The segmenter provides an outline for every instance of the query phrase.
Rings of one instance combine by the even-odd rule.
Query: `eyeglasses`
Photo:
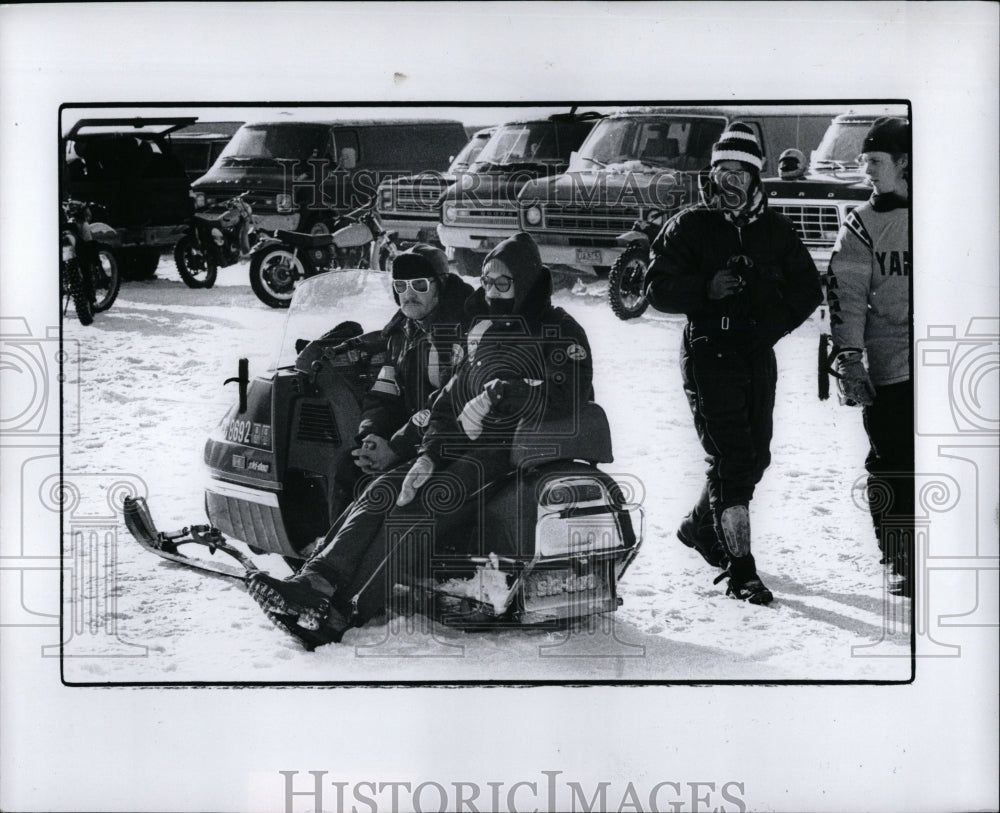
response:
[[[503,293],[509,291],[514,281],[512,277],[505,275],[501,275],[494,278],[484,274],[481,277],[482,287],[487,290],[491,287],[495,287],[498,292]]]
[[[409,280],[393,280],[393,289],[396,293],[401,294],[405,292],[409,288],[417,293],[425,293],[429,291],[431,282],[430,278],[417,278]]]

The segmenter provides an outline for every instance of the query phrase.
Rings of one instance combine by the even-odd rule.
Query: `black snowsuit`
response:
[[[440,554],[445,543],[450,553],[456,553],[454,531],[478,520],[481,504],[476,492],[510,468],[511,440],[518,423],[572,415],[579,402],[593,400],[591,351],[584,331],[568,313],[551,305],[551,279],[546,269],[518,308],[521,315],[489,316],[483,291],[475,291],[466,304],[473,320],[456,373],[439,393],[430,412],[421,451],[435,461],[435,472],[410,504],[400,507],[395,504],[410,461],[375,479],[341,517],[327,537],[327,542],[303,566],[303,577],[313,572],[337,587],[333,604],[343,614],[364,622],[384,610],[395,581],[429,576],[431,549]],[[505,384],[493,387],[499,398],[484,417],[482,435],[471,440],[458,419],[468,402],[483,393],[483,385],[498,379]]]
[[[404,461],[413,459],[420,444],[426,420],[420,417],[421,412],[428,409],[436,392],[449,380],[461,351],[465,333],[470,321],[464,305],[474,289],[456,274],[442,278],[439,304],[421,326],[398,311],[380,332],[387,345],[386,360],[373,387],[364,397],[354,448],[358,447],[365,436],[372,434],[386,439],[394,452]],[[367,481],[348,450],[338,462],[332,516],[337,516],[354,498],[359,485],[363,487]]]
[[[821,283],[814,262],[788,220],[765,207],[758,217],[739,229],[720,210],[693,206],[668,220],[651,247],[654,257],[645,279],[646,296],[653,308],[670,313],[682,313],[688,316],[680,356],[683,383],[698,434],[708,458],[707,483],[693,513],[700,527],[716,524],[724,508],[750,502],[756,486],[770,462],[770,446],[777,368],[772,347],[781,337],[798,327],[822,301]],[[713,276],[738,254],[749,258],[753,266],[743,273],[745,287],[741,292],[718,300],[709,299],[708,290]]]

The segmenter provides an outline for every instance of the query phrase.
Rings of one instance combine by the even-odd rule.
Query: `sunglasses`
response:
[[[503,293],[509,291],[514,281],[512,277],[505,275],[494,277],[490,277],[485,274],[481,276],[482,287],[487,290],[494,286],[498,292]]]
[[[417,293],[425,293],[429,291],[431,282],[430,278],[417,278],[409,280],[393,280],[393,289],[396,293],[401,294],[405,292],[409,288]]]

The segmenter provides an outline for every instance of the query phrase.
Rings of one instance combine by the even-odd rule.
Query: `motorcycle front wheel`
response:
[[[194,236],[189,234],[182,237],[175,246],[174,253],[175,264],[179,275],[186,285],[191,288],[210,288],[214,285],[217,275],[217,267],[203,250]]]
[[[96,261],[92,273],[92,281],[94,292],[94,299],[92,309],[94,313],[105,311],[110,308],[118,296],[121,280],[117,259],[111,250],[101,246],[96,253]]]
[[[640,245],[633,245],[626,249],[619,257],[611,268],[608,278],[608,293],[610,306],[617,317],[626,320],[637,318],[643,314],[648,306],[642,287],[645,274],[648,264],[648,249]]]
[[[61,270],[63,291],[72,301],[78,318],[82,325],[87,326],[93,322],[93,310],[90,298],[86,292],[80,266],[77,261],[62,263]]]
[[[301,260],[291,251],[283,247],[273,247],[253,255],[250,266],[250,282],[255,295],[263,302],[273,308],[287,308],[290,304],[294,288],[295,280],[305,278],[306,272]]]

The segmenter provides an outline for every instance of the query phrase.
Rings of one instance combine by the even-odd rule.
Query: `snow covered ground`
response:
[[[674,529],[700,490],[705,465],[680,384],[677,355],[683,319],[652,313],[626,324],[614,317],[596,284],[588,291],[560,290],[555,299],[585,326],[594,351],[596,396],[610,418],[616,461],[604,469],[642,481],[646,518],[644,546],[619,588],[625,603],[615,615],[565,633],[523,630],[468,634],[445,629],[420,617],[397,617],[348,632],[343,643],[308,653],[266,619],[240,585],[162,561],[139,548],[119,520],[112,569],[65,592],[67,624],[81,616],[81,602],[104,590],[110,595],[118,640],[133,645],[122,657],[64,659],[64,678],[70,682],[249,682],[617,680],[796,681],[908,680],[910,601],[888,595],[861,492],[866,443],[859,412],[816,399],[815,347],[822,324],[820,311],[777,347],[779,375],[772,463],[751,506],[754,550],[762,576],[777,597],[770,607],[755,607],[727,598],[700,557],[677,542]],[[80,342],[79,378],[68,380],[67,392],[79,387],[80,432],[66,437],[63,466],[68,480],[81,484],[76,516],[105,501],[117,482],[139,477],[161,531],[206,521],[203,509],[203,443],[237,393],[222,380],[235,375],[238,357],[249,357],[251,375],[265,371],[281,342],[286,313],[262,305],[249,288],[246,264],[222,270],[213,290],[190,290],[181,283],[166,254],[153,281],[124,283],[116,304],[87,328],[68,318],[64,323],[64,340]],[[358,319],[368,331],[380,327],[394,311],[386,276],[370,272],[327,320]],[[266,556],[262,565],[273,572],[288,573],[280,557]]]

